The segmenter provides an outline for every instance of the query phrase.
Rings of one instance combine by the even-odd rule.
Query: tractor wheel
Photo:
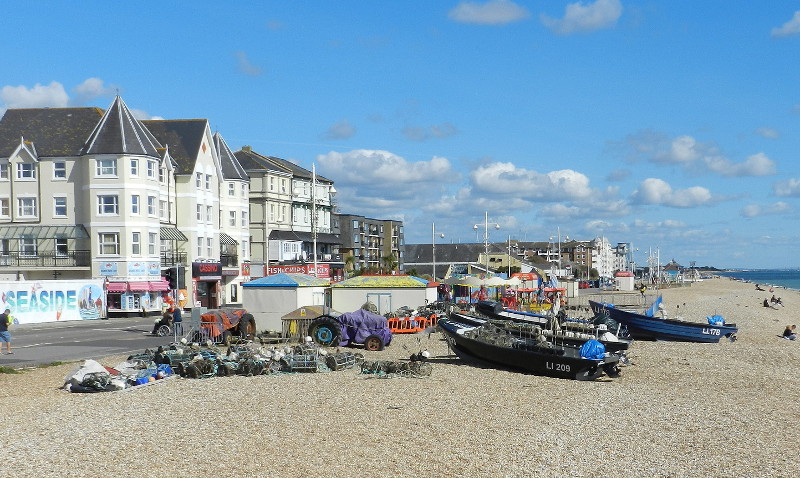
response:
[[[316,343],[325,346],[337,346],[341,341],[342,334],[340,324],[332,317],[328,316],[320,316],[309,324],[309,334]]]
[[[256,333],[256,328],[254,316],[250,313],[246,313],[241,317],[238,328],[240,338],[244,340],[251,340],[255,337]]]
[[[365,339],[364,344],[365,349],[369,351],[379,351],[383,350],[384,346],[382,340],[378,335],[372,334]]]

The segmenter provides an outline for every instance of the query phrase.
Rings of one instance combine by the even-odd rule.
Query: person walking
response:
[[[180,307],[172,307],[173,324],[174,330],[176,335],[183,335],[182,322],[182,312]]]
[[[0,342],[6,342],[6,354],[13,354],[11,347],[11,336],[8,328],[12,321],[11,314],[10,316],[11,310],[7,307],[4,312],[0,316]],[[1,343],[0,346],[1,349]]]

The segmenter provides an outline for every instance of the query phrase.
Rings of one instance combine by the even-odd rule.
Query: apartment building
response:
[[[360,270],[365,269],[378,270],[387,267],[384,258],[393,257],[396,264],[395,270],[403,272],[404,251],[405,247],[403,225],[401,221],[375,219],[357,215],[341,214],[338,217],[342,242],[341,251],[349,270]]]
[[[227,302],[225,283],[240,283],[243,279],[240,268],[228,259],[226,266],[237,275],[224,281],[221,254],[236,245],[236,256],[240,261],[247,238],[247,177],[222,139],[211,134],[207,120],[140,121],[134,118],[124,101],[118,95],[106,111],[98,108],[40,108],[8,110],[0,121],[0,247],[0,277],[32,280],[105,278],[109,314],[160,311],[165,294],[180,295],[188,307],[198,304],[214,308]],[[228,240],[220,234],[221,211],[228,220],[235,210],[237,227],[225,227]],[[225,200],[219,200],[224,189]]]
[[[339,249],[341,241],[333,212],[336,206],[333,181],[281,158],[259,154],[249,146],[244,146],[235,156],[251,179],[250,194],[252,253],[250,272],[252,278],[284,272],[297,272],[313,274],[319,277],[341,278],[344,265]]]

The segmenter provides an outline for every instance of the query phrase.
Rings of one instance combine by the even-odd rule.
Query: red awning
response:
[[[166,291],[170,290],[169,287],[169,283],[166,281],[161,281],[153,282],[149,282],[149,290],[152,291]]]
[[[133,291],[149,291],[150,287],[149,282],[128,282],[128,290]]]
[[[127,290],[127,283],[123,282],[108,282],[106,288],[107,292],[119,293],[124,292]]]

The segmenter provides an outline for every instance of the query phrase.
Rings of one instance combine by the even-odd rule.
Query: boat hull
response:
[[[592,310],[595,314],[602,313],[607,313],[610,318],[626,327],[631,337],[641,340],[677,341],[707,343],[718,343],[722,337],[731,337],[738,332],[738,328],[732,325],[715,325],[680,321],[648,316],[616,308],[607,304],[595,302],[590,300],[589,303]]]
[[[532,373],[538,375],[577,380],[594,380],[606,374],[604,368],[614,367],[619,359],[611,357],[601,360],[585,359],[573,354],[568,348],[543,349],[538,351],[522,348],[505,347],[488,343],[463,335],[463,329],[475,327],[470,324],[461,324],[450,319],[441,319],[438,324],[452,350],[463,359],[470,360],[478,360],[509,368]]]

